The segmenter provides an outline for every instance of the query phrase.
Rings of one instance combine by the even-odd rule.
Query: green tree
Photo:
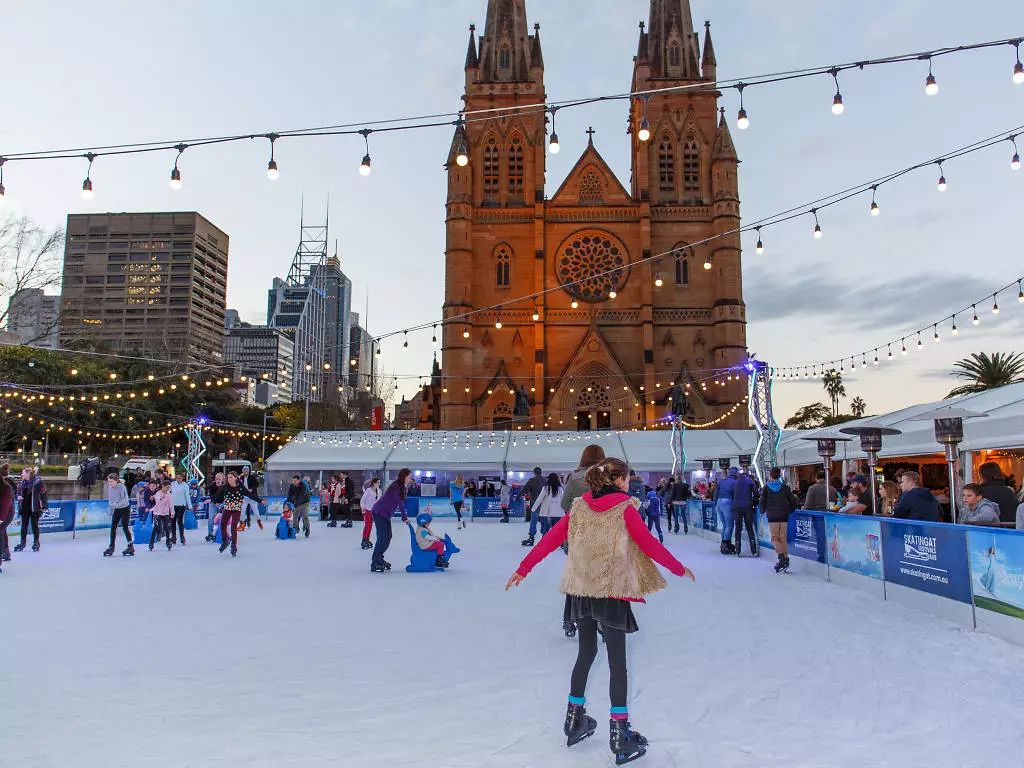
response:
[[[976,353],[955,363],[952,375],[966,382],[947,393],[946,399],[997,388],[1010,384],[1024,382],[1024,353],[990,353]]]
[[[842,374],[834,369],[830,369],[825,375],[823,379],[823,386],[830,398],[832,405],[832,417],[839,417],[839,399],[846,396],[846,392],[842,378]]]
[[[823,403],[813,403],[800,408],[784,424],[784,428],[807,429],[812,429],[825,426],[832,416],[829,406]]]
[[[865,401],[859,396],[857,396],[851,401],[850,406],[851,412],[855,418],[862,418],[866,412],[867,408]]]

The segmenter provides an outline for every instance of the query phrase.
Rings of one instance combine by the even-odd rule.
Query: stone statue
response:
[[[529,417],[530,413],[529,397],[524,384],[520,386],[515,395],[515,400],[513,414],[516,417]]]
[[[682,386],[677,383],[673,387],[669,394],[669,399],[671,407],[671,412],[674,417],[680,417],[685,416],[689,408],[688,401]]]

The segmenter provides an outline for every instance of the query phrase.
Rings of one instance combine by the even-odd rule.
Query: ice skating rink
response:
[[[476,522],[463,532],[438,522],[464,549],[445,574],[405,574],[410,537],[396,522],[389,575],[368,573],[369,555],[359,549],[359,529],[327,529],[316,523],[310,540],[277,542],[270,528],[242,533],[238,558],[220,554],[193,531],[189,546],[104,559],[105,533],[44,537],[41,553],[20,553],[0,577],[4,606],[0,765],[4,768],[192,766],[361,767],[607,766],[607,666],[600,656],[591,677],[587,705],[600,724],[596,736],[568,751],[560,730],[576,643],[560,632],[562,601],[556,590],[564,556],[557,551],[515,592],[501,590],[523,553],[524,525]],[[631,720],[652,742],[644,766],[828,768],[1021,766],[1024,762],[1024,649],[803,574],[775,575],[769,559],[729,559],[698,537],[669,536],[669,547],[698,574],[697,585],[677,579],[636,612],[642,630],[629,641]]]

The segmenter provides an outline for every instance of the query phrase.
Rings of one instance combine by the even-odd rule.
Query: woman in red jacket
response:
[[[590,490],[573,503],[568,514],[534,547],[507,582],[506,590],[521,583],[535,566],[568,539],[569,549],[560,591],[571,598],[571,618],[578,625],[579,652],[572,674],[564,731],[569,747],[593,734],[597,722],[586,714],[584,696],[589,672],[597,653],[598,624],[604,633],[610,672],[610,747],[619,766],[645,754],[648,740],[630,728],[627,705],[626,634],[639,630],[631,606],[633,602],[644,602],[644,596],[668,586],[652,561],[657,562],[677,576],[696,577],[650,534],[639,514],[637,500],[627,494],[629,469],[620,459],[608,458],[591,468],[585,476]]]

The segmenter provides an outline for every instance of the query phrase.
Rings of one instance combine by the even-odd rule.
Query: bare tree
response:
[[[65,239],[64,228],[44,229],[27,217],[10,215],[0,222],[0,324],[9,327],[10,299],[19,292],[30,289],[45,289],[58,285],[61,277],[60,261]],[[48,336],[54,331],[54,327],[45,328],[39,327],[37,334],[38,338],[21,340],[26,344],[31,344]],[[54,325],[57,321],[55,316],[50,326]]]

